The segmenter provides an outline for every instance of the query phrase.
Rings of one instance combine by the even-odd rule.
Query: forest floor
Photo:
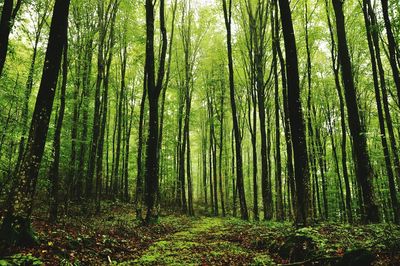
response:
[[[346,251],[363,248],[371,251],[375,257],[374,265],[400,265],[400,227],[387,224],[356,226],[327,223],[299,229],[294,228],[290,223],[266,222],[246,222],[236,218],[199,217],[191,218],[185,216],[171,215],[161,217],[158,223],[145,228],[135,221],[133,206],[124,204],[107,204],[107,211],[98,216],[87,217],[77,214],[62,218],[55,226],[38,217],[45,217],[44,213],[37,213],[32,222],[41,245],[29,248],[10,247],[7,251],[0,251],[0,265],[165,265],[274,265],[305,261],[309,265],[335,265]]]

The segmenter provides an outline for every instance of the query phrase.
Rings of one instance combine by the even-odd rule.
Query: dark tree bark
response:
[[[188,214],[192,216],[194,215],[193,204],[193,196],[191,168],[190,145],[190,136],[189,132],[190,128],[190,117],[192,97],[192,72],[193,64],[192,59],[194,51],[193,52],[191,39],[192,37],[191,30],[192,18],[190,12],[190,5],[188,8],[185,3],[184,8],[184,13],[182,16],[182,25],[181,34],[183,43],[184,57],[184,77],[183,86],[185,90],[184,97],[184,102],[185,110],[183,130],[183,141],[181,149],[181,157],[180,155],[181,164],[184,164],[186,159],[186,171],[188,198],[187,206],[183,205],[183,210],[188,209]],[[183,173],[181,181],[183,185],[184,183],[185,173]],[[182,190],[182,195],[185,195],[185,187]],[[184,203],[186,195],[183,198],[182,203]],[[186,152],[186,158],[185,156],[185,150]],[[184,167],[181,169],[184,170]]]
[[[280,152],[281,146],[280,148],[281,143],[280,139],[281,135],[280,128],[280,115],[279,92],[278,62],[277,52],[277,48],[279,40],[279,21],[277,7],[277,1],[275,0],[273,2],[273,7],[271,10],[271,30],[273,33],[273,41],[272,45],[273,53],[273,64],[274,86],[274,94],[275,116],[275,159],[276,163],[275,176],[276,198],[276,219],[279,221],[283,221],[285,216],[283,206],[282,179],[281,150]]]
[[[88,127],[89,111],[89,102],[90,88],[92,68],[93,48],[93,40],[92,35],[84,46],[84,56],[82,84],[82,94],[81,98],[82,106],[82,128],[80,141],[78,169],[77,172],[81,174],[84,173],[85,166],[87,153]],[[84,176],[80,175],[77,175],[76,186],[76,198],[81,199],[83,195],[84,191]]]
[[[193,202],[193,186],[191,170],[191,151],[189,134],[189,130],[186,131],[187,139],[186,153],[187,155],[186,162],[186,166],[188,182],[188,213],[190,216],[194,216],[195,215],[194,211]]]
[[[15,6],[13,0],[5,0],[4,2],[0,20],[0,33],[1,31],[0,38],[0,77],[1,77],[6,59],[8,48],[9,36],[16,16],[19,10],[23,0],[17,0]]]
[[[66,183],[67,189],[67,193],[66,202],[73,197],[75,192],[75,187],[74,183],[76,180],[76,171],[77,149],[78,128],[79,116],[79,111],[80,107],[79,100],[79,95],[81,84],[81,74],[82,64],[80,63],[82,58],[82,41],[80,37],[78,41],[69,47],[74,47],[76,52],[75,56],[77,60],[77,62],[74,67],[75,78],[74,79],[74,87],[72,99],[73,106],[71,126],[71,150],[69,164],[68,175]],[[80,36],[80,23],[78,23],[79,20],[75,16],[77,12],[72,12],[72,20],[76,27],[77,35]]]
[[[95,197],[96,213],[99,213],[100,211],[101,196],[103,188],[103,156],[106,125],[109,114],[108,113],[108,106],[109,102],[108,98],[109,84],[110,75],[115,41],[115,23],[118,7],[118,3],[116,0],[111,8],[110,17],[110,28],[104,51],[104,72],[102,73],[103,77],[102,76],[103,83],[102,100],[100,108],[99,123],[99,135],[97,147],[97,151],[95,173]]]
[[[245,195],[243,174],[242,157],[242,149],[241,145],[242,139],[239,126],[235,96],[234,70],[233,68],[232,45],[231,39],[232,39],[231,33],[232,11],[232,0],[228,0],[228,5],[226,0],[223,0],[223,7],[225,24],[227,32],[227,40],[228,62],[229,72],[230,94],[230,98],[232,113],[233,124],[235,140],[236,171],[237,179],[237,186],[240,204],[241,218],[248,221],[248,214],[246,200]]]
[[[0,231],[0,236],[6,243],[31,244],[35,241],[31,229],[30,220],[33,204],[33,198],[36,190],[36,186],[39,169],[45,146],[46,137],[49,125],[50,117],[53,105],[58,75],[60,69],[62,54],[67,36],[68,14],[70,0],[56,0],[54,7],[47,49],[44,64],[42,76],[34,111],[30,128],[27,147],[20,166],[14,179],[13,187],[9,195],[8,200],[6,213]]]
[[[232,184],[232,190],[233,204],[233,208],[232,213],[233,217],[236,217],[237,215],[237,185],[235,171],[235,158],[236,160],[235,151],[235,146],[233,129],[232,128],[231,139],[231,149],[232,153],[231,162],[231,166]]]
[[[182,90],[183,86],[181,83],[180,88],[179,94],[178,127],[178,141],[177,145],[179,166],[178,164],[178,183],[177,196],[179,197],[177,200],[180,206],[183,213],[187,213],[186,185],[185,187],[185,159],[184,161],[185,153],[185,145],[184,140],[185,142],[184,129],[184,116],[183,112],[185,104],[185,97]]]
[[[139,124],[138,133],[138,139],[137,170],[136,183],[135,198],[134,202],[136,213],[136,218],[142,221],[142,213],[143,191],[143,165],[142,161],[143,151],[143,137],[144,117],[146,102],[147,89],[146,78],[146,68],[145,66],[144,82],[143,87],[143,91],[140,104]]]
[[[188,72],[185,79],[186,79],[185,84],[186,82],[185,104],[186,108],[185,109],[185,114],[183,135],[183,144],[181,148],[182,150],[181,154],[181,158],[184,164],[185,154],[186,149],[186,174],[188,185],[188,207],[189,215],[194,216],[193,205],[193,197],[192,182],[190,158],[190,138],[189,133],[190,121],[191,99],[191,89],[189,84],[190,80]],[[184,179],[184,174],[183,177]]]
[[[351,203],[351,193],[350,184],[347,166],[347,138],[346,129],[345,106],[343,97],[342,92],[342,88],[339,75],[339,68],[337,60],[336,49],[336,42],[334,37],[333,28],[330,17],[328,6],[328,0],[325,0],[325,5],[328,24],[330,35],[331,42],[331,46],[330,53],[331,51],[332,69],[334,73],[335,86],[338,96],[339,101],[341,130],[341,159],[342,171],[345,184],[346,198],[346,204],[347,218],[349,223],[353,223],[353,215]]]
[[[327,187],[327,183],[325,174],[326,172],[324,164],[326,161],[326,157],[324,153],[324,147],[321,140],[321,130],[318,126],[318,124],[315,128],[316,149],[317,157],[322,184],[322,200],[324,212],[323,211],[324,219],[328,220],[329,218],[329,208],[328,204]],[[314,104],[311,107],[315,118],[316,116],[317,118],[317,112]],[[339,177],[341,196],[343,196],[341,183],[341,179]]]
[[[305,40],[306,44],[307,66],[307,93],[308,91],[307,100],[307,113],[306,118],[307,124],[307,128],[309,139],[309,161],[312,175],[313,179],[313,201],[312,199],[313,205],[312,212],[315,219],[317,214],[322,215],[320,200],[319,184],[317,172],[317,164],[316,160],[317,154],[315,141],[314,134],[314,130],[312,124],[312,112],[311,108],[312,92],[312,69],[311,54],[309,40],[309,22],[308,5],[306,0],[305,5]]]
[[[346,33],[345,28],[345,21],[343,11],[343,3],[339,0],[332,0],[333,5],[336,17],[336,25],[338,41],[338,48],[343,81],[345,89],[345,96],[348,113],[348,121],[353,142],[353,148],[356,166],[356,174],[357,180],[361,188],[365,211],[365,216],[362,221],[375,223],[380,221],[379,209],[376,203],[372,181],[374,174],[370,162],[367,146],[365,131],[361,124],[355,87],[354,84],[353,75],[349,51],[348,50]]]
[[[258,110],[260,122],[260,128],[261,136],[260,134],[261,144],[261,178],[262,190],[263,206],[264,220],[271,220],[273,216],[273,206],[272,189],[271,184],[269,181],[269,176],[270,174],[268,170],[269,165],[267,156],[267,143],[266,120],[266,109],[265,102],[266,98],[265,93],[265,88],[263,76],[264,76],[264,72],[262,69],[263,62],[257,62],[257,58],[261,58],[260,50],[256,56],[257,86],[257,96]]]
[[[307,158],[307,148],[304,123],[300,97],[299,74],[296,44],[290,8],[288,0],[279,0],[280,9],[286,56],[286,70],[288,81],[288,101],[290,124],[294,156],[296,191],[296,200],[297,204],[296,221],[297,224],[305,225],[309,224],[310,201],[309,172]]]
[[[287,80],[285,71],[286,67],[282,52],[280,46],[280,42],[276,42],[276,48],[280,64],[281,75],[282,83],[282,90],[284,122],[284,131],[286,146],[287,166],[286,164],[287,169],[288,191],[288,197],[292,199],[289,203],[289,216],[293,215],[290,210],[291,209],[295,215],[297,203],[296,194],[296,190],[294,176],[293,160],[292,139],[290,128],[289,108],[287,88]],[[278,24],[276,24],[277,29],[278,31]]]
[[[370,1],[368,1],[368,13],[370,17],[371,21],[371,29],[372,39],[375,49],[376,61],[379,73],[380,85],[381,88],[383,105],[385,118],[391,146],[393,157],[393,162],[395,170],[397,181],[400,185],[400,163],[397,146],[396,139],[394,135],[393,124],[391,114],[389,108],[387,88],[384,69],[383,64],[381,58],[380,46],[379,37],[379,33],[377,29],[378,25],[377,19],[374,11]]]
[[[93,179],[95,171],[97,151],[100,131],[100,123],[101,119],[99,119],[100,115],[101,105],[101,87],[104,77],[105,60],[104,57],[104,48],[106,36],[106,22],[104,17],[105,15],[104,1],[99,1],[97,6],[98,18],[98,24],[99,40],[97,58],[97,76],[95,89],[94,110],[93,121],[92,134],[92,138],[90,148],[88,166],[86,177],[85,195],[88,199],[92,197],[93,189]],[[111,5],[111,0],[109,4]]]
[[[209,121],[210,130],[209,136],[210,140],[209,141],[209,152],[210,174],[210,193],[212,201],[212,212],[214,216],[217,216],[219,212],[218,207],[218,198],[217,175],[217,153],[215,131],[215,123],[214,119],[215,115],[214,100],[215,102],[214,88],[211,88],[208,93],[208,97]]]
[[[155,76],[154,47],[154,5],[152,0],[146,0],[146,72],[146,80],[149,105],[149,124],[147,145],[146,149],[145,178],[145,201],[147,209],[145,221],[146,225],[158,219],[157,207],[157,196],[159,184],[158,171],[158,165],[159,161],[158,154],[158,136],[159,130],[158,105],[158,101],[160,94],[164,77],[165,63],[167,48],[167,38],[164,14],[164,0],[160,0],[160,29],[162,37],[162,43],[160,60],[159,64],[157,82]]]
[[[389,55],[389,59],[392,71],[394,82],[397,90],[398,102],[400,105],[400,77],[399,70],[397,62],[398,57],[399,57],[394,36],[388,10],[389,10],[388,4],[388,0],[381,0],[382,8],[383,15],[386,32],[387,37],[388,41]]]
[[[202,170],[203,184],[204,198],[204,202],[206,210],[207,212],[208,208],[208,204],[207,185],[207,133],[205,124],[202,124]]]
[[[134,93],[132,90],[132,95],[129,100],[127,96],[126,99],[126,114],[128,115],[126,123],[127,125],[126,131],[125,146],[125,162],[124,179],[125,183],[124,192],[124,200],[125,202],[129,202],[130,198],[129,193],[129,165],[130,145],[131,133],[132,129],[134,113],[134,106],[132,102],[133,102],[134,97]],[[129,116],[128,113],[128,109],[129,111]],[[127,108],[130,107],[130,109]]]
[[[166,95],[167,90],[170,79],[171,64],[172,54],[172,48],[174,36],[175,27],[175,23],[177,6],[177,0],[175,0],[172,9],[172,14],[173,12],[171,23],[171,31],[169,44],[168,51],[168,58],[166,75],[164,84],[162,90],[161,110],[160,111],[160,124],[158,150],[159,148],[159,155],[157,156],[161,156],[161,152],[163,136],[164,118],[165,105]]]
[[[125,43],[124,45],[126,46],[122,48],[121,55],[121,77],[120,86],[119,99],[117,111],[117,121],[116,119],[117,126],[117,130],[116,147],[114,167],[113,171],[114,178],[118,179],[120,174],[120,162],[121,156],[122,138],[123,132],[122,128],[123,122],[123,112],[124,96],[126,93],[126,85],[125,85],[127,61],[127,48]],[[114,193],[118,193],[118,187],[114,187]],[[123,182],[115,182],[115,184],[119,183],[122,187]]]
[[[225,217],[226,215],[225,203],[224,199],[223,180],[222,170],[223,166],[222,164],[224,149],[224,143],[223,139],[224,135],[224,118],[225,114],[224,109],[225,89],[225,85],[224,82],[221,82],[221,89],[220,104],[220,108],[219,113],[218,115],[220,124],[219,147],[219,164],[218,162],[219,170],[219,190],[221,205],[222,216]]]
[[[256,11],[252,11],[251,3],[247,3],[247,12],[249,15],[250,32],[249,43],[250,71],[249,76],[252,80],[251,87],[252,101],[253,105],[258,107],[258,117],[260,121],[261,157],[261,184],[264,220],[270,220],[273,216],[273,206],[272,189],[270,180],[270,176],[268,160],[268,151],[267,142],[266,119],[266,108],[265,104],[266,100],[266,86],[264,78],[265,72],[266,50],[266,32],[268,17],[268,5],[266,1],[259,1],[256,6]],[[254,109],[253,118],[253,127],[252,138],[253,152],[257,152],[256,143],[256,118],[256,112]],[[257,164],[257,160],[255,159],[253,154],[253,168],[256,169],[255,164]]]
[[[257,35],[257,23],[258,21],[254,16],[252,5],[248,0],[245,3],[247,13],[242,15],[244,27],[248,27],[248,35],[246,32],[246,45],[248,56],[248,62],[244,59],[246,78],[248,79],[247,100],[247,106],[248,124],[252,148],[252,171],[253,193],[253,215],[254,220],[259,221],[258,194],[258,169],[257,126],[257,107],[256,74],[254,46],[255,46],[254,42],[258,39],[253,35]],[[257,10],[255,14],[258,14]]]
[[[380,54],[376,53],[379,48],[379,41],[377,34],[373,28],[377,26],[375,22],[376,22],[375,15],[369,0],[363,0],[363,11],[365,24],[367,32],[367,36],[368,44],[371,60],[371,64],[373,76],[373,81],[375,92],[375,96],[377,107],[381,141],[382,146],[385,160],[386,172],[388,178],[390,197],[392,202],[394,218],[394,221],[397,225],[400,221],[400,212],[399,205],[396,193],[396,186],[392,166],[390,153],[386,135],[385,122],[381,98],[381,94],[378,73],[377,61],[379,61],[379,67],[380,71],[383,71],[382,65],[380,61]],[[373,40],[373,34],[375,37],[375,43]],[[381,78],[385,79],[383,75],[383,78],[381,72]],[[384,86],[385,86],[385,83],[381,84]]]
[[[59,167],[60,161],[60,152],[61,132],[64,118],[65,108],[65,98],[67,82],[68,68],[68,42],[66,37],[65,42],[63,55],[62,74],[62,80],[60,96],[60,104],[55,130],[53,142],[53,160],[49,170],[49,178],[51,182],[50,199],[49,218],[50,222],[55,223],[57,222],[58,216],[59,195],[60,185]]]
[[[340,207],[341,207],[344,213],[345,218],[342,220],[346,221],[346,211],[346,206],[344,202],[344,195],[342,185],[341,174],[339,164],[339,160],[338,158],[336,146],[333,131],[333,127],[331,111],[328,102],[327,107],[327,114],[326,114],[328,122],[329,135],[331,140],[332,150],[334,158],[335,163],[335,167],[339,182],[339,187],[341,199],[341,203]],[[347,220],[350,222],[350,219]]]
[[[209,96],[207,94],[208,102],[208,108],[209,116],[208,114],[210,130],[209,131],[209,143],[208,147],[209,161],[209,181],[210,187],[209,185],[210,191],[210,202],[213,215],[215,212],[214,188],[213,175],[214,171],[213,170],[213,156],[214,158],[213,152],[214,148],[213,139],[213,132],[214,128],[213,113],[212,107]]]

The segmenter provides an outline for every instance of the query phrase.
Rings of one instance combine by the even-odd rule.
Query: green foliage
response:
[[[326,236],[321,235],[317,229],[312,227],[306,227],[296,230],[295,235],[298,236],[302,236],[310,238],[316,244],[318,249],[321,250],[325,250],[327,247],[327,241]]]
[[[3,266],[11,266],[26,265],[26,266],[30,265],[35,266],[39,265],[43,265],[43,263],[40,259],[35,257],[31,254],[30,253],[26,254],[19,253],[5,259],[1,259],[0,261],[0,265]]]
[[[254,257],[254,262],[250,265],[257,266],[271,266],[276,264],[272,258],[267,254],[259,254]]]

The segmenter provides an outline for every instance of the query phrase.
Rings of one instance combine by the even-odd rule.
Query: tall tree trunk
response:
[[[316,146],[317,158],[322,184],[322,200],[324,212],[323,213],[324,219],[327,220],[329,219],[329,210],[328,206],[327,189],[327,183],[325,173],[324,161],[327,160],[324,158],[326,158],[324,154],[324,147],[321,141],[321,132],[320,128],[316,125],[315,132]],[[315,118],[317,115],[316,109],[314,105],[312,105],[312,110]],[[343,196],[341,184],[341,180],[339,177],[341,196]]]
[[[209,134],[210,140],[210,146],[209,144],[210,154],[209,158],[210,160],[210,191],[212,199],[212,212],[214,216],[218,216],[218,193],[217,172],[216,143],[214,119],[215,115],[214,106],[215,97],[214,92],[212,87],[210,94],[208,98],[209,112],[210,136]]]
[[[290,8],[288,0],[279,0],[280,9],[286,56],[286,70],[288,81],[288,102],[290,122],[290,127],[291,131],[294,156],[296,191],[297,212],[296,213],[296,223],[306,226],[309,222],[310,204],[310,195],[309,172],[307,158],[307,148],[303,115],[301,105],[299,79],[298,64],[296,44]]]
[[[183,213],[187,212],[186,188],[185,185],[185,166],[184,162],[185,154],[185,140],[184,123],[184,119],[183,110],[185,105],[184,96],[182,90],[182,86],[181,84],[179,94],[178,127],[179,128],[178,135],[178,141],[177,146],[179,162],[178,169],[178,185],[177,196],[179,197],[178,201],[180,206]]]
[[[207,212],[208,208],[208,204],[207,185],[207,137],[206,135],[207,133],[205,124],[202,124],[202,172],[203,182],[204,198],[204,202],[206,210]]]
[[[237,186],[240,204],[241,218],[248,221],[248,214],[244,186],[242,158],[242,138],[239,126],[235,96],[234,70],[233,67],[232,44],[231,40],[232,38],[231,34],[232,14],[232,0],[228,0],[228,6],[227,4],[227,0],[223,0],[223,7],[225,24],[227,32],[227,41],[228,61],[229,72],[230,94],[230,98],[232,113],[233,124],[235,140],[236,171],[237,177]]]
[[[77,173],[81,173],[80,174],[76,183],[76,195],[78,199],[82,198],[84,185],[82,173],[84,173],[85,165],[86,161],[87,147],[88,134],[89,104],[90,87],[91,79],[92,68],[93,46],[93,39],[91,36],[85,45],[84,52],[82,86],[82,95],[81,99],[83,107],[82,108],[82,123],[81,142],[79,152],[79,158],[78,169]]]
[[[276,163],[275,172],[276,203],[276,219],[279,221],[283,221],[284,219],[283,198],[282,189],[282,177],[281,154],[280,147],[281,143],[280,139],[281,135],[280,128],[280,117],[279,94],[279,86],[278,67],[277,48],[279,40],[279,34],[278,27],[279,23],[277,9],[277,1],[275,0],[273,2],[273,7],[271,10],[271,30],[273,34],[273,41],[272,45],[273,53],[273,64],[274,86],[274,94],[275,116],[275,159]]]
[[[380,87],[381,85],[382,97],[385,118],[389,136],[393,157],[393,162],[397,179],[397,183],[400,184],[400,163],[396,141],[394,134],[393,125],[391,115],[389,108],[387,89],[384,70],[383,65],[381,58],[379,37],[379,33],[377,30],[378,22],[370,1],[367,1],[368,7],[368,13],[370,17],[371,21],[371,31],[372,39],[375,49],[374,49],[376,57],[377,66],[379,71]]]
[[[379,222],[380,218],[378,206],[375,201],[375,197],[373,188],[372,179],[374,175],[370,162],[367,148],[366,135],[361,123],[357,100],[356,90],[354,84],[353,75],[349,51],[348,50],[346,33],[345,28],[345,21],[342,7],[344,3],[339,0],[332,0],[333,5],[336,17],[336,23],[338,42],[338,48],[344,86],[345,86],[345,96],[348,112],[348,121],[353,142],[353,148],[355,157],[356,169],[356,174],[358,182],[361,187],[366,217],[362,218],[364,222]]]
[[[95,89],[94,110],[92,132],[92,138],[90,148],[88,166],[86,177],[85,192],[85,196],[90,199],[92,197],[93,187],[93,175],[94,177],[97,156],[97,152],[100,130],[100,123],[101,97],[101,86],[103,81],[105,68],[104,49],[106,34],[106,30],[104,18],[105,14],[103,1],[98,1],[97,11],[98,13],[98,22],[99,40],[97,58],[97,77]]]
[[[186,152],[187,156],[186,161],[186,165],[188,184],[188,213],[190,216],[194,216],[195,215],[193,205],[193,186],[191,170],[191,150],[190,145],[189,130],[186,131],[187,137],[187,141]]]
[[[162,97],[160,115],[160,124],[158,149],[159,155],[157,156],[160,156],[161,152],[163,136],[164,123],[165,103],[166,97],[166,93],[170,79],[171,64],[172,54],[172,48],[174,36],[175,27],[175,23],[177,6],[177,0],[175,0],[172,8],[173,16],[172,14],[171,27],[171,32],[168,50],[168,56],[167,69],[166,73],[165,82],[162,89]]]
[[[61,133],[63,122],[65,110],[65,98],[67,82],[68,62],[68,42],[66,37],[65,39],[64,50],[63,54],[62,75],[62,82],[60,96],[60,106],[57,119],[54,136],[53,145],[53,154],[54,158],[49,170],[49,178],[51,182],[50,200],[49,219],[51,223],[56,223],[58,218],[59,193],[60,185],[59,167],[60,161],[60,149]]]
[[[231,139],[231,149],[232,153],[231,162],[231,166],[232,184],[232,189],[233,205],[232,209],[233,207],[232,213],[233,217],[236,217],[237,215],[237,185],[235,173],[235,158],[236,160],[235,151],[234,135],[233,131],[234,131],[232,128]]]
[[[282,83],[282,87],[284,123],[284,131],[286,146],[287,166],[286,164],[287,169],[287,173],[288,187],[290,192],[288,194],[292,200],[289,203],[289,208],[296,212],[297,201],[296,196],[296,190],[294,176],[293,160],[292,139],[290,128],[289,108],[287,86],[287,81],[285,69],[286,69],[285,63],[282,52],[280,46],[279,40],[276,45],[277,52],[280,64],[281,75]],[[278,24],[276,24],[276,36],[278,31]],[[278,16],[277,11],[276,12],[276,16]],[[290,216],[292,214],[289,212]]]
[[[147,89],[146,78],[146,66],[145,71],[143,89],[140,105],[139,123],[138,134],[138,138],[137,167],[136,186],[134,203],[136,212],[136,218],[142,221],[142,211],[143,189],[143,165],[142,161],[143,151],[143,137],[144,117],[146,102]]]
[[[127,54],[126,47],[123,47],[121,53],[121,81],[120,86],[119,99],[117,113],[117,121],[116,119],[117,127],[116,152],[115,157],[114,170],[113,168],[114,174],[114,178],[119,180],[120,170],[120,163],[121,153],[122,141],[121,141],[123,133],[122,127],[123,123],[123,110],[124,98],[126,93],[125,82],[126,72],[127,58]],[[117,183],[122,187],[124,182],[115,182]],[[119,191],[118,187],[115,187],[116,191],[115,192]]]
[[[149,105],[149,124],[147,145],[146,149],[145,178],[145,201],[147,209],[145,223],[148,224],[158,219],[157,206],[157,195],[159,187],[158,168],[159,159],[158,156],[158,133],[159,135],[158,101],[160,94],[164,77],[165,63],[167,48],[167,39],[164,12],[164,0],[160,0],[159,9],[160,7],[160,29],[162,37],[162,43],[160,60],[159,64],[157,82],[155,76],[154,47],[154,5],[152,0],[146,0],[146,72],[146,80]]]
[[[398,102],[400,105],[400,76],[397,61],[398,57],[399,57],[394,36],[388,10],[389,10],[388,4],[388,0],[381,0],[383,17],[388,41],[389,55],[389,59],[392,71],[394,82],[397,90]]]
[[[400,221],[400,212],[399,205],[396,193],[396,188],[390,155],[389,147],[387,141],[384,117],[381,98],[381,93],[379,85],[379,79],[378,75],[377,62],[379,54],[376,54],[376,47],[374,47],[374,43],[372,37],[374,29],[377,25],[375,23],[375,15],[369,0],[363,0],[363,11],[365,23],[367,34],[368,45],[371,59],[371,64],[373,76],[373,81],[375,92],[375,97],[377,106],[379,125],[380,131],[381,143],[383,150],[385,160],[386,172],[388,179],[391,202],[393,207],[394,221],[397,225]],[[380,64],[380,68],[382,71],[382,64]],[[374,38],[377,38],[376,34]],[[379,45],[379,43],[374,42]]]
[[[223,107],[224,109],[224,104],[225,92],[224,94],[225,88],[223,83],[222,88],[222,93],[220,101],[220,126],[219,147],[219,191],[220,195],[221,205],[222,216],[225,217],[226,215],[223,185],[223,177],[222,170],[223,166],[222,164],[224,149],[223,137],[224,135],[224,112]]]
[[[341,159],[342,171],[345,184],[346,198],[346,207],[348,222],[351,223],[353,222],[353,213],[351,203],[351,193],[350,184],[347,166],[347,139],[346,128],[345,105],[342,93],[342,88],[339,75],[339,71],[338,58],[336,54],[336,42],[334,37],[333,28],[330,17],[328,6],[328,0],[325,0],[325,5],[328,24],[330,34],[331,44],[331,50],[332,69],[334,73],[335,85],[336,90],[338,95],[340,112],[341,134]]]
[[[4,0],[2,12],[0,20],[0,33],[1,31],[0,40],[0,77],[1,77],[6,59],[8,48],[9,36],[16,16],[19,10],[23,0],[17,0],[14,8],[14,0]]]
[[[41,81],[33,114],[28,140],[28,144],[19,169],[14,179],[13,187],[9,195],[6,213],[0,231],[0,237],[10,244],[30,244],[35,241],[31,231],[30,219],[33,206],[33,198],[36,190],[36,186],[40,165],[44,150],[56,88],[58,75],[60,69],[62,54],[67,37],[68,15],[70,0],[56,0],[54,7],[47,48]]]
[[[134,92],[132,92],[132,94],[131,99],[127,100],[127,107],[130,106],[130,110],[129,115],[127,118],[126,140],[125,141],[125,161],[126,161],[124,177],[125,175],[125,181],[124,200],[128,203],[130,198],[129,195],[129,188],[128,184],[129,180],[129,163],[130,145],[130,141],[133,122],[134,112],[134,105],[132,104],[134,97]],[[128,113],[128,108],[127,111]]]
[[[194,216],[193,205],[193,191],[192,186],[191,165],[190,160],[191,162],[190,153],[190,136],[189,132],[190,126],[190,121],[191,99],[191,89],[189,84],[186,84],[185,106],[186,106],[184,123],[183,140],[183,146],[180,148],[182,149],[181,156],[184,164],[185,154],[186,149],[186,174],[188,185],[188,207],[189,215]],[[188,83],[190,82],[189,78],[189,74],[186,74],[186,81],[184,81]],[[184,206],[186,208],[186,202]],[[182,192],[185,193],[185,190]]]
[[[329,104],[327,104],[327,118],[328,122],[329,134],[331,140],[332,150],[334,158],[336,171],[338,177],[339,183],[339,187],[341,199],[341,207],[345,213],[344,212],[345,219],[347,214],[348,215],[345,211],[347,207],[344,202],[344,195],[342,185],[341,175],[340,170],[339,163],[336,146],[333,131],[332,115],[330,109]],[[350,219],[347,220],[350,222]]]

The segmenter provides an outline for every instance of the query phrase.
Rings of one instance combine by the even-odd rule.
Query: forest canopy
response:
[[[326,223],[351,224],[400,224],[400,161],[399,157],[400,117],[400,2],[396,0],[157,0],[2,0],[0,5],[0,249],[9,245],[23,246],[37,244],[35,225],[38,216],[55,226],[68,217],[96,217],[121,204],[133,214],[132,223],[153,228],[169,213],[192,217],[238,217],[245,221],[290,222],[296,228],[309,228]]]

